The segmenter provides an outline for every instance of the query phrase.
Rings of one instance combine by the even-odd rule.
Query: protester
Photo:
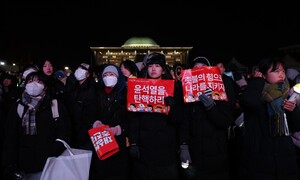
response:
[[[47,89],[46,77],[42,74],[38,72],[32,72],[26,77],[25,84],[25,89],[20,100],[13,105],[9,112],[5,127],[5,135],[3,153],[3,165],[5,168],[6,178],[19,179],[25,178],[28,179],[39,179],[40,176],[48,157],[60,155],[65,149],[62,143],[56,141],[57,138],[62,139],[69,143],[71,132],[71,128],[67,111],[64,105],[59,102],[52,99]],[[56,110],[59,116],[54,118],[51,107],[56,104]]]
[[[229,172],[227,138],[227,129],[232,121],[232,112],[230,103],[227,101],[216,101],[211,98],[212,90],[208,87],[204,93],[199,96],[199,101],[184,104],[184,119],[182,122],[180,138],[180,158],[181,162],[190,164],[187,169],[186,178],[197,179],[208,179],[225,180],[229,179]],[[199,68],[203,66],[211,66],[212,62],[205,57],[199,56],[194,59],[190,67],[195,68]]]
[[[168,96],[164,99],[167,106],[170,106],[170,111],[168,115],[161,113],[139,112],[129,112],[129,140],[131,145],[130,149],[130,153],[132,160],[132,179],[135,180],[148,179],[175,180],[179,179],[178,164],[179,166],[177,148],[178,144],[177,140],[178,134],[177,129],[182,116],[180,104],[183,98],[179,94],[179,90],[175,87],[174,97]],[[154,51],[146,56],[145,78],[161,80],[159,79],[167,79],[172,80],[172,77],[166,65],[165,55]]]
[[[65,72],[63,70],[59,70],[54,73],[54,78],[59,80],[65,85],[66,85],[66,81],[68,76],[66,76]]]
[[[300,115],[299,108],[296,108],[296,101],[287,101],[288,93],[290,88],[286,77],[284,64],[279,58],[273,57],[262,59],[258,64],[260,73],[256,73],[256,77],[252,78],[241,97],[241,102],[244,112],[245,131],[240,164],[240,179],[246,180],[261,179],[278,180],[285,179],[294,180],[298,179],[298,175],[297,163],[294,145],[290,136],[290,132],[299,131],[300,125],[299,119]]]
[[[101,73],[101,77],[102,85],[97,93],[98,97],[97,108],[98,106],[97,113],[98,111],[97,121],[95,121],[93,127],[96,127],[106,125],[110,126],[105,130],[111,131],[115,138],[119,147],[119,151],[111,156],[103,160],[99,160],[99,158],[95,152],[92,159],[91,174],[91,179],[96,180],[100,179],[107,180],[114,179],[127,180],[131,180],[129,177],[129,163],[128,148],[126,143],[128,124],[128,120],[126,106],[126,100],[127,92],[125,79],[123,75],[118,67],[112,64],[107,64]]]
[[[76,79],[76,83],[73,89],[67,93],[67,107],[69,111],[71,119],[72,127],[72,138],[71,147],[89,150],[93,149],[88,131],[92,126],[93,122],[97,119],[97,97],[96,95],[97,91],[97,87],[91,75],[91,68],[89,64],[85,63],[80,63],[75,71],[74,75]]]
[[[54,78],[54,73],[55,69],[54,64],[54,60],[51,60],[53,59],[47,57],[47,58],[41,58],[37,64],[40,72],[41,72],[46,76],[47,82],[47,87],[48,85],[47,91],[49,91],[51,96],[52,96],[62,102],[65,103],[65,87],[63,83],[64,82],[59,81],[58,79]]]
[[[38,65],[31,64],[30,64],[26,65],[26,66],[22,72],[22,76],[19,88],[18,92],[19,90],[20,94],[22,94],[25,88],[25,80],[28,74],[30,74],[32,72],[36,72],[40,69],[36,66]]]
[[[130,60],[126,59],[127,60],[122,61],[119,67],[120,67],[121,71],[127,81],[127,78],[136,77],[140,77],[140,72],[138,68],[134,62]]]

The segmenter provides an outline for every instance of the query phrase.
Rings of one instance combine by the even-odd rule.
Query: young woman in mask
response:
[[[243,143],[241,155],[240,171],[241,175],[240,179],[249,180],[257,179],[280,180],[287,179],[292,180],[296,180],[299,178],[294,144],[290,135],[292,132],[299,131],[300,123],[299,119],[300,115],[299,108],[296,107],[296,101],[288,101],[288,94],[290,87],[286,77],[285,68],[283,62],[278,58],[273,57],[261,60],[259,64],[259,72],[251,80],[241,97],[241,104],[244,110],[245,133],[243,137]]]
[[[76,147],[76,148],[92,150],[93,148],[88,131],[92,127],[92,123],[96,120],[97,107],[96,106],[97,100],[96,95],[97,91],[97,87],[91,75],[92,73],[91,69],[89,64],[85,63],[81,63],[77,68],[74,73],[76,79],[76,83],[72,89],[67,94],[67,106],[70,113],[71,121],[73,130],[72,137],[72,147]]]
[[[127,117],[126,100],[127,92],[125,79],[118,67],[112,64],[107,64],[104,68],[101,74],[101,86],[97,94],[98,98],[97,107],[98,114],[97,119],[94,123],[93,127],[105,125],[109,126],[108,130],[112,132],[119,146],[119,152],[104,160],[99,160],[99,159],[96,153],[94,153],[92,161],[91,170],[90,176],[92,180],[96,180],[100,179],[107,180],[113,179],[126,180],[130,180],[129,176],[129,172],[128,151],[126,143],[127,133],[127,123],[128,119]]]
[[[5,125],[5,132],[3,164],[4,165],[7,178],[20,179],[24,178],[27,179],[39,179],[44,166],[48,157],[60,155],[65,149],[62,143],[56,141],[57,138],[65,140],[67,143],[70,140],[71,130],[68,113],[64,105],[59,102],[52,99],[47,90],[46,92],[47,86],[46,77],[42,74],[38,72],[32,72],[26,77],[25,84],[25,89],[20,100],[15,103],[11,108]],[[58,118],[53,118],[51,107],[55,102],[59,116]]]

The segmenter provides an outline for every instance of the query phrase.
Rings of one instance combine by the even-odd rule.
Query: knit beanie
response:
[[[117,75],[118,77],[119,75],[118,71],[116,67],[112,65],[109,65],[105,67],[102,73],[102,78],[103,76],[106,72],[111,72]]]

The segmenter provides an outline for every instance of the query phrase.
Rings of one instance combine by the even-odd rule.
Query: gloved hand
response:
[[[214,91],[210,88],[208,88],[202,93],[208,96],[209,97],[211,97],[213,92]]]
[[[216,105],[213,99],[210,97],[204,94],[200,94],[202,95],[199,95],[198,100],[202,102],[206,110],[210,110],[211,109]]]
[[[131,144],[130,149],[129,147],[129,152],[131,157],[137,159],[141,158],[140,157],[139,147],[135,144]]]
[[[7,179],[18,180],[26,179],[25,178],[25,173],[21,171],[14,165],[8,165],[10,166],[6,167],[5,171],[5,175]]]
[[[97,120],[93,123],[93,128],[103,126],[104,125],[101,121]]]
[[[172,107],[176,104],[175,103],[174,97],[170,96],[165,97],[164,99],[166,106],[168,106]]]
[[[192,162],[191,159],[189,151],[188,146],[187,144],[183,144],[181,145],[180,146],[180,158],[181,162],[187,163],[191,163]]]
[[[117,136],[121,134],[121,129],[120,125],[118,125],[114,127],[106,128],[105,130],[111,131],[114,135],[115,136]]]

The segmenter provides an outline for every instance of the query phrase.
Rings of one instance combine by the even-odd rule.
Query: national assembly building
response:
[[[169,66],[172,66],[177,63],[187,64],[189,56],[189,52],[194,47],[161,47],[152,39],[148,37],[132,37],[127,40],[121,47],[90,47],[93,53],[95,60],[95,65],[97,66],[110,63],[118,66],[122,61],[127,59],[131,60],[135,62],[139,62],[143,61],[144,56],[152,52],[160,52],[166,55],[166,61]]]

